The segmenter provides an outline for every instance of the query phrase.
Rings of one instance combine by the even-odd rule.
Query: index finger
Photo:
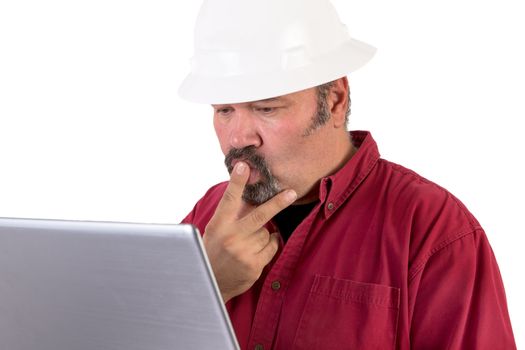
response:
[[[289,189],[278,194],[266,202],[262,204],[253,210],[247,215],[240,220],[240,224],[244,231],[253,232],[259,229],[274,217],[278,213],[293,203],[297,198],[297,193],[293,190]]]
[[[216,214],[231,216],[235,216],[241,207],[242,205],[242,196],[250,174],[249,168],[245,162],[238,162],[234,167],[231,174],[229,183],[216,209]]]

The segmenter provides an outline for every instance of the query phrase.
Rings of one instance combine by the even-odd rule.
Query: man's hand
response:
[[[233,169],[229,184],[213,216],[206,227],[203,240],[207,253],[223,298],[225,302],[249,289],[260,276],[264,267],[272,260],[278,249],[278,238],[276,233],[271,233],[263,227],[272,217],[295,201],[297,194],[292,190],[285,190],[256,208],[245,203],[242,199],[242,195],[250,174],[249,167],[243,162],[238,162]]]

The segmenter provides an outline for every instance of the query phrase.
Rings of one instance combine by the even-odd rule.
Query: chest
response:
[[[297,228],[272,264],[268,267],[256,286],[232,302],[229,311],[240,342],[244,348],[251,349],[260,344],[265,349],[331,349],[362,348],[365,341],[368,348],[388,349],[394,346],[397,322],[403,285],[408,269],[408,238],[401,222],[393,223],[383,212],[383,220],[379,221],[374,213],[344,210],[327,219],[314,210]]]

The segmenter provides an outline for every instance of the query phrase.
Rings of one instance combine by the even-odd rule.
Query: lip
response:
[[[247,184],[254,184],[260,180],[260,174],[258,170],[250,167],[250,175]]]
[[[240,161],[242,161],[242,159],[234,159],[231,163],[232,170],[234,168],[236,164]],[[247,163],[246,161],[243,162]]]

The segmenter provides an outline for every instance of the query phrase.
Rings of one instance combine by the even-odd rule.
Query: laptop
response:
[[[17,350],[113,350],[240,349],[236,339],[197,229],[189,225],[170,225],[0,218],[0,349]]]

